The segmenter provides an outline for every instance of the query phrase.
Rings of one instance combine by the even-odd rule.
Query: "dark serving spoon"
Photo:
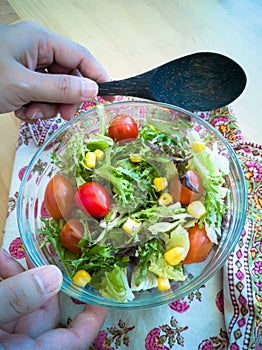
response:
[[[245,73],[238,63],[228,57],[221,54],[210,52],[197,52],[171,61],[144,73],[136,76],[121,80],[102,83],[99,83],[99,95],[117,96],[117,95],[137,97],[171,104],[189,110],[198,110],[203,111],[210,110],[225,106],[239,97],[245,88],[247,79]]]

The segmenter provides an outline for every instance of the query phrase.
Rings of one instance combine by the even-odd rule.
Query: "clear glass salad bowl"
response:
[[[244,177],[236,155],[228,143],[217,130],[196,115],[175,106],[147,101],[128,101],[101,105],[87,112],[82,112],[64,125],[46,141],[33,157],[24,175],[19,192],[17,211],[18,225],[23,244],[28,255],[35,266],[57,264],[64,273],[62,292],[83,302],[115,308],[143,308],[157,306],[180,298],[197,289],[213,276],[225,263],[238,241],[245,222],[246,202],[247,196]],[[107,152],[108,144],[124,147],[116,157],[124,157],[125,147],[131,149],[132,162],[131,167],[140,166],[146,151],[151,150],[146,162],[158,175],[152,176],[161,180],[165,177],[160,169],[164,163],[169,177],[174,169],[193,167],[205,177],[204,207],[199,208],[205,212],[197,216],[175,200],[166,204],[156,202],[157,210],[152,214],[147,214],[148,197],[155,198],[166,192],[164,187],[159,189],[157,184],[150,183],[150,192],[155,189],[156,193],[141,196],[143,183],[136,183],[135,177],[130,184],[134,192],[125,197],[128,202],[124,210],[117,208],[119,193],[109,192],[112,186],[110,174],[102,175],[103,181],[107,181],[107,187],[113,204],[106,213],[99,217],[76,206],[66,216],[68,221],[73,216],[80,220],[88,218],[88,234],[84,234],[85,239],[81,245],[90,260],[84,264],[79,253],[67,251],[58,239],[60,230],[67,220],[50,218],[50,211],[46,209],[45,195],[50,179],[59,173],[72,177],[74,190],[83,183],[83,175],[75,165],[79,154],[83,157],[83,148],[86,142],[91,142],[88,149],[101,148],[103,157],[98,162],[98,170],[88,167],[87,173],[104,174],[104,170],[116,152],[115,148]],[[132,145],[133,140],[115,142],[108,135],[108,127],[116,115],[129,115],[135,120],[142,136],[142,130],[147,124],[146,138],[159,131],[157,145],[145,139],[141,150]],[[205,258],[198,262],[190,264],[182,264],[189,247],[187,229],[197,222],[209,229],[209,239],[213,241],[212,249]],[[93,279],[91,264],[96,270],[95,283],[83,285],[72,277],[72,269],[90,272],[89,277]],[[179,258],[172,266],[167,256],[159,255],[157,250],[166,250],[176,247]],[[130,208],[131,223],[142,222],[137,228],[131,227],[131,233],[122,231]],[[180,277],[167,280],[164,272],[161,280],[161,264],[167,266],[167,262],[171,271]],[[183,237],[182,242],[171,245],[171,232],[179,227]],[[130,271],[134,272],[134,266],[138,269],[140,276],[136,282],[136,288],[131,287]],[[115,263],[122,272],[117,275],[105,278],[105,271],[109,272]],[[124,184],[130,169],[123,166],[125,175],[118,175],[118,188]],[[177,210],[176,224],[171,214],[166,221],[162,211]],[[175,147],[171,140],[175,140],[181,153],[177,159],[172,152]],[[220,204],[225,212],[216,214],[216,208]],[[154,261],[154,266],[149,273],[145,268]],[[93,236],[93,226],[101,230]],[[155,249],[149,244],[153,239],[156,244]],[[80,166],[82,170],[86,168],[86,163]],[[222,175],[223,181],[222,187],[219,180]],[[171,284],[166,287],[162,285],[166,282]],[[141,180],[146,182],[149,177],[145,177]],[[127,290],[123,297],[123,287]],[[161,139],[164,133],[168,138]],[[98,285],[103,286],[99,293]],[[145,227],[139,232],[138,227]],[[132,211],[137,214],[132,217]],[[138,248],[134,254],[134,247]],[[97,138],[102,133],[103,137]],[[96,250],[100,260],[96,256]]]

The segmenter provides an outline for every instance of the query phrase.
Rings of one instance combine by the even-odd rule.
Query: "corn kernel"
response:
[[[96,156],[96,160],[101,160],[104,156],[104,152],[102,150],[98,149],[97,148],[94,152],[95,156]]]
[[[173,202],[173,198],[172,195],[171,195],[167,192],[164,193],[160,196],[158,200],[158,204],[161,206],[166,206],[172,203]]]
[[[168,184],[167,179],[164,177],[158,177],[160,178],[155,178],[153,181],[153,183],[156,187],[156,191],[159,192],[167,188]]]
[[[132,235],[134,231],[134,229],[139,228],[137,227],[141,225],[142,224],[137,221],[133,219],[129,218],[128,218],[126,222],[124,223],[122,227],[128,234]]]
[[[184,258],[185,249],[182,247],[175,247],[165,252],[164,257],[164,258],[169,265],[174,266],[179,264]]]
[[[142,158],[138,156],[134,155],[130,155],[130,161],[134,163],[138,163],[142,161]]]
[[[158,277],[158,289],[159,291],[163,291],[167,290],[171,288],[170,283],[168,278],[160,277]]]
[[[153,130],[155,131],[157,129],[151,124],[147,125]]]
[[[202,217],[206,214],[206,209],[202,202],[200,201],[194,201],[189,204],[187,208],[187,212],[193,217],[196,219],[200,219]]]
[[[85,162],[87,167],[91,168],[91,169],[95,167],[96,163],[96,156],[94,152],[87,152],[86,154],[86,158]]]
[[[82,269],[77,271],[73,278],[73,282],[83,287],[84,287],[90,282],[91,278],[90,274],[86,271]]]
[[[191,146],[193,151],[196,153],[203,151],[205,147],[204,143],[200,142],[192,142]]]

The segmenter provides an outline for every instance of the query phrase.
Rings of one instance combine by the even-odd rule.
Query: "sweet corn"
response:
[[[94,152],[95,156],[96,156],[96,160],[101,160],[104,156],[104,152],[102,150],[98,149],[97,148]]]
[[[159,291],[163,291],[167,290],[171,288],[170,283],[168,278],[160,277],[158,277],[158,289]]]
[[[142,225],[137,221],[133,219],[129,218],[128,218],[126,222],[124,223],[122,227],[128,234],[132,235],[134,231],[135,228],[138,228],[139,225]]]
[[[202,202],[200,201],[194,201],[189,204],[187,208],[187,212],[193,217],[196,219],[200,219],[202,217],[206,214],[206,209]]]
[[[174,247],[164,253],[164,258],[169,265],[174,266],[179,264],[184,258],[185,249],[182,247]]]
[[[192,142],[191,146],[193,151],[196,153],[203,151],[205,147],[204,143],[200,142]]]
[[[138,163],[142,161],[142,158],[138,156],[134,155],[130,155],[130,158],[129,158],[131,162],[136,163]]]
[[[173,199],[172,195],[167,192],[164,193],[160,196],[158,200],[158,204],[161,206],[166,206],[172,203],[173,201]]]
[[[158,177],[160,178],[155,178],[153,181],[153,183],[156,187],[156,191],[159,192],[167,188],[168,184],[167,179],[164,177]]]
[[[96,163],[96,156],[94,152],[88,152],[87,151],[86,156],[85,162],[87,167],[91,168],[91,169],[95,167]]]
[[[91,278],[90,274],[86,271],[82,269],[77,271],[73,278],[73,282],[83,287],[84,287],[90,282]]]

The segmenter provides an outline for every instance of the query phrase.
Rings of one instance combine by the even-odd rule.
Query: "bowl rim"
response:
[[[88,301],[81,299],[81,295],[71,295],[78,292],[80,288],[72,283],[67,276],[63,276],[63,281],[61,291],[71,297],[75,297],[82,301],[92,304],[97,304],[111,308],[126,309],[135,309],[148,308],[161,305],[183,297],[193,291],[213,277],[224,264],[235,248],[245,224],[247,207],[247,186],[242,167],[238,158],[232,147],[226,138],[214,127],[195,113],[176,106],[164,103],[147,100],[127,100],[108,103],[102,106],[105,108],[111,108],[120,105],[146,105],[161,108],[165,108],[180,112],[191,117],[216,135],[220,139],[227,149],[234,163],[238,170],[238,174],[240,178],[243,202],[243,215],[238,225],[238,234],[231,243],[230,248],[225,251],[223,250],[219,256],[220,260],[216,267],[208,265],[204,268],[203,273],[194,278],[190,283],[190,288],[186,285],[181,285],[177,297],[173,291],[166,297],[164,293],[158,296],[148,300],[136,300],[126,303],[104,298],[101,296],[93,296],[90,294]],[[84,116],[94,113],[97,109],[97,105],[92,109],[85,111],[80,110],[79,114],[63,124],[46,140],[34,154],[27,167],[19,187],[16,211],[17,215],[17,222],[20,236],[26,252],[33,264],[37,267],[47,265],[37,250],[33,252],[29,249],[27,240],[25,239],[26,233],[22,223],[22,207],[23,191],[25,187],[27,178],[30,173],[35,162],[44,149],[61,133]],[[69,294],[68,286],[71,291]]]

